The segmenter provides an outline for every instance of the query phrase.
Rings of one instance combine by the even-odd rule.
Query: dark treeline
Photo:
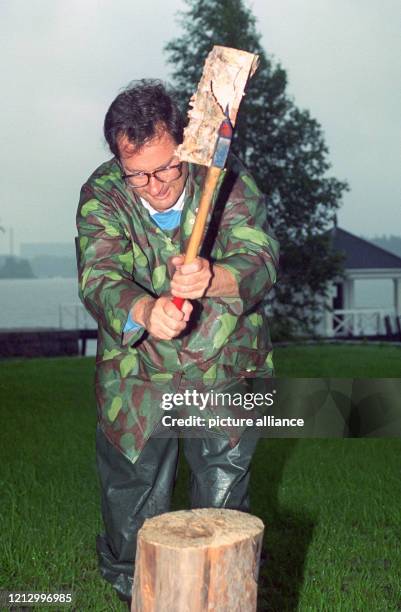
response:
[[[380,236],[375,236],[372,238],[368,238],[361,236],[365,239],[368,240],[381,247],[391,252],[400,257],[401,257],[401,236],[392,235],[386,236],[388,235],[382,235]]]

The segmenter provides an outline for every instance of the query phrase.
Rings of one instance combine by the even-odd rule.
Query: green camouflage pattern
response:
[[[98,338],[95,385],[99,421],[106,435],[125,456],[134,462],[164,413],[160,405],[161,393],[173,393],[192,386],[219,387],[243,376],[273,376],[272,352],[263,300],[276,279],[278,244],[269,227],[264,197],[247,171],[238,159],[231,155],[227,169],[223,171],[209,216],[202,255],[231,271],[238,282],[239,298],[205,298],[196,301],[189,325],[182,336],[169,341],[154,339],[144,329],[123,333],[129,313],[136,301],[149,294],[156,297],[168,293],[173,270],[170,261],[173,256],[184,253],[192,230],[206,168],[190,164],[180,228],[173,232],[165,232],[155,224],[132,189],[126,186],[115,158],[101,165],[82,187],[77,216],[77,251],[80,298],[98,323]]]

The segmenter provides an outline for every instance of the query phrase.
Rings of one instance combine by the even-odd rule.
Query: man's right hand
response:
[[[132,319],[142,325],[153,337],[163,340],[169,340],[181,334],[185,329],[190,317],[193,308],[191,303],[186,299],[183,305],[182,310],[178,310],[172,301],[172,298],[168,296],[162,296],[156,299],[149,297],[144,298],[135,304],[132,314]]]

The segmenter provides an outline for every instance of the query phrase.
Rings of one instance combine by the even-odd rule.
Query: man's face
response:
[[[137,150],[128,140],[127,136],[121,136],[118,140],[120,159],[125,174],[134,174],[138,172],[152,172],[180,162],[174,152],[177,147],[177,143],[168,132],[164,131]],[[181,176],[173,181],[168,183],[161,182],[154,176],[150,177],[149,183],[143,187],[133,187],[134,191],[143,198],[155,209],[160,212],[167,210],[175,204],[183,191],[188,173],[187,163],[183,163]]]

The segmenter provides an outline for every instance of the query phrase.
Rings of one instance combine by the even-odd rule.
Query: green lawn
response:
[[[253,512],[266,523],[265,561],[261,569],[259,610],[280,612],[290,610],[384,611],[401,609],[400,463],[401,441],[392,439],[322,440],[261,440],[254,458],[251,490]],[[92,388],[93,358],[4,361],[0,365],[1,429],[0,462],[1,500],[0,589],[53,591],[59,589],[73,589],[77,597],[74,609],[86,612],[124,610],[112,591],[98,576],[94,545],[95,535],[101,527],[94,450],[95,407]],[[342,355],[337,347],[326,347],[315,357],[316,347],[299,347],[295,349],[276,349],[276,360],[279,376],[320,376],[368,376],[358,368],[386,362],[390,369],[381,376],[398,376],[400,351],[392,348],[344,347]],[[187,470],[182,464],[174,499],[174,509],[187,507],[186,487]],[[336,375],[330,371],[336,363]]]
[[[277,376],[284,377],[322,377],[345,378],[401,378],[401,346],[382,345],[332,345],[321,345],[294,345],[286,347],[279,347],[274,350],[274,360]]]

